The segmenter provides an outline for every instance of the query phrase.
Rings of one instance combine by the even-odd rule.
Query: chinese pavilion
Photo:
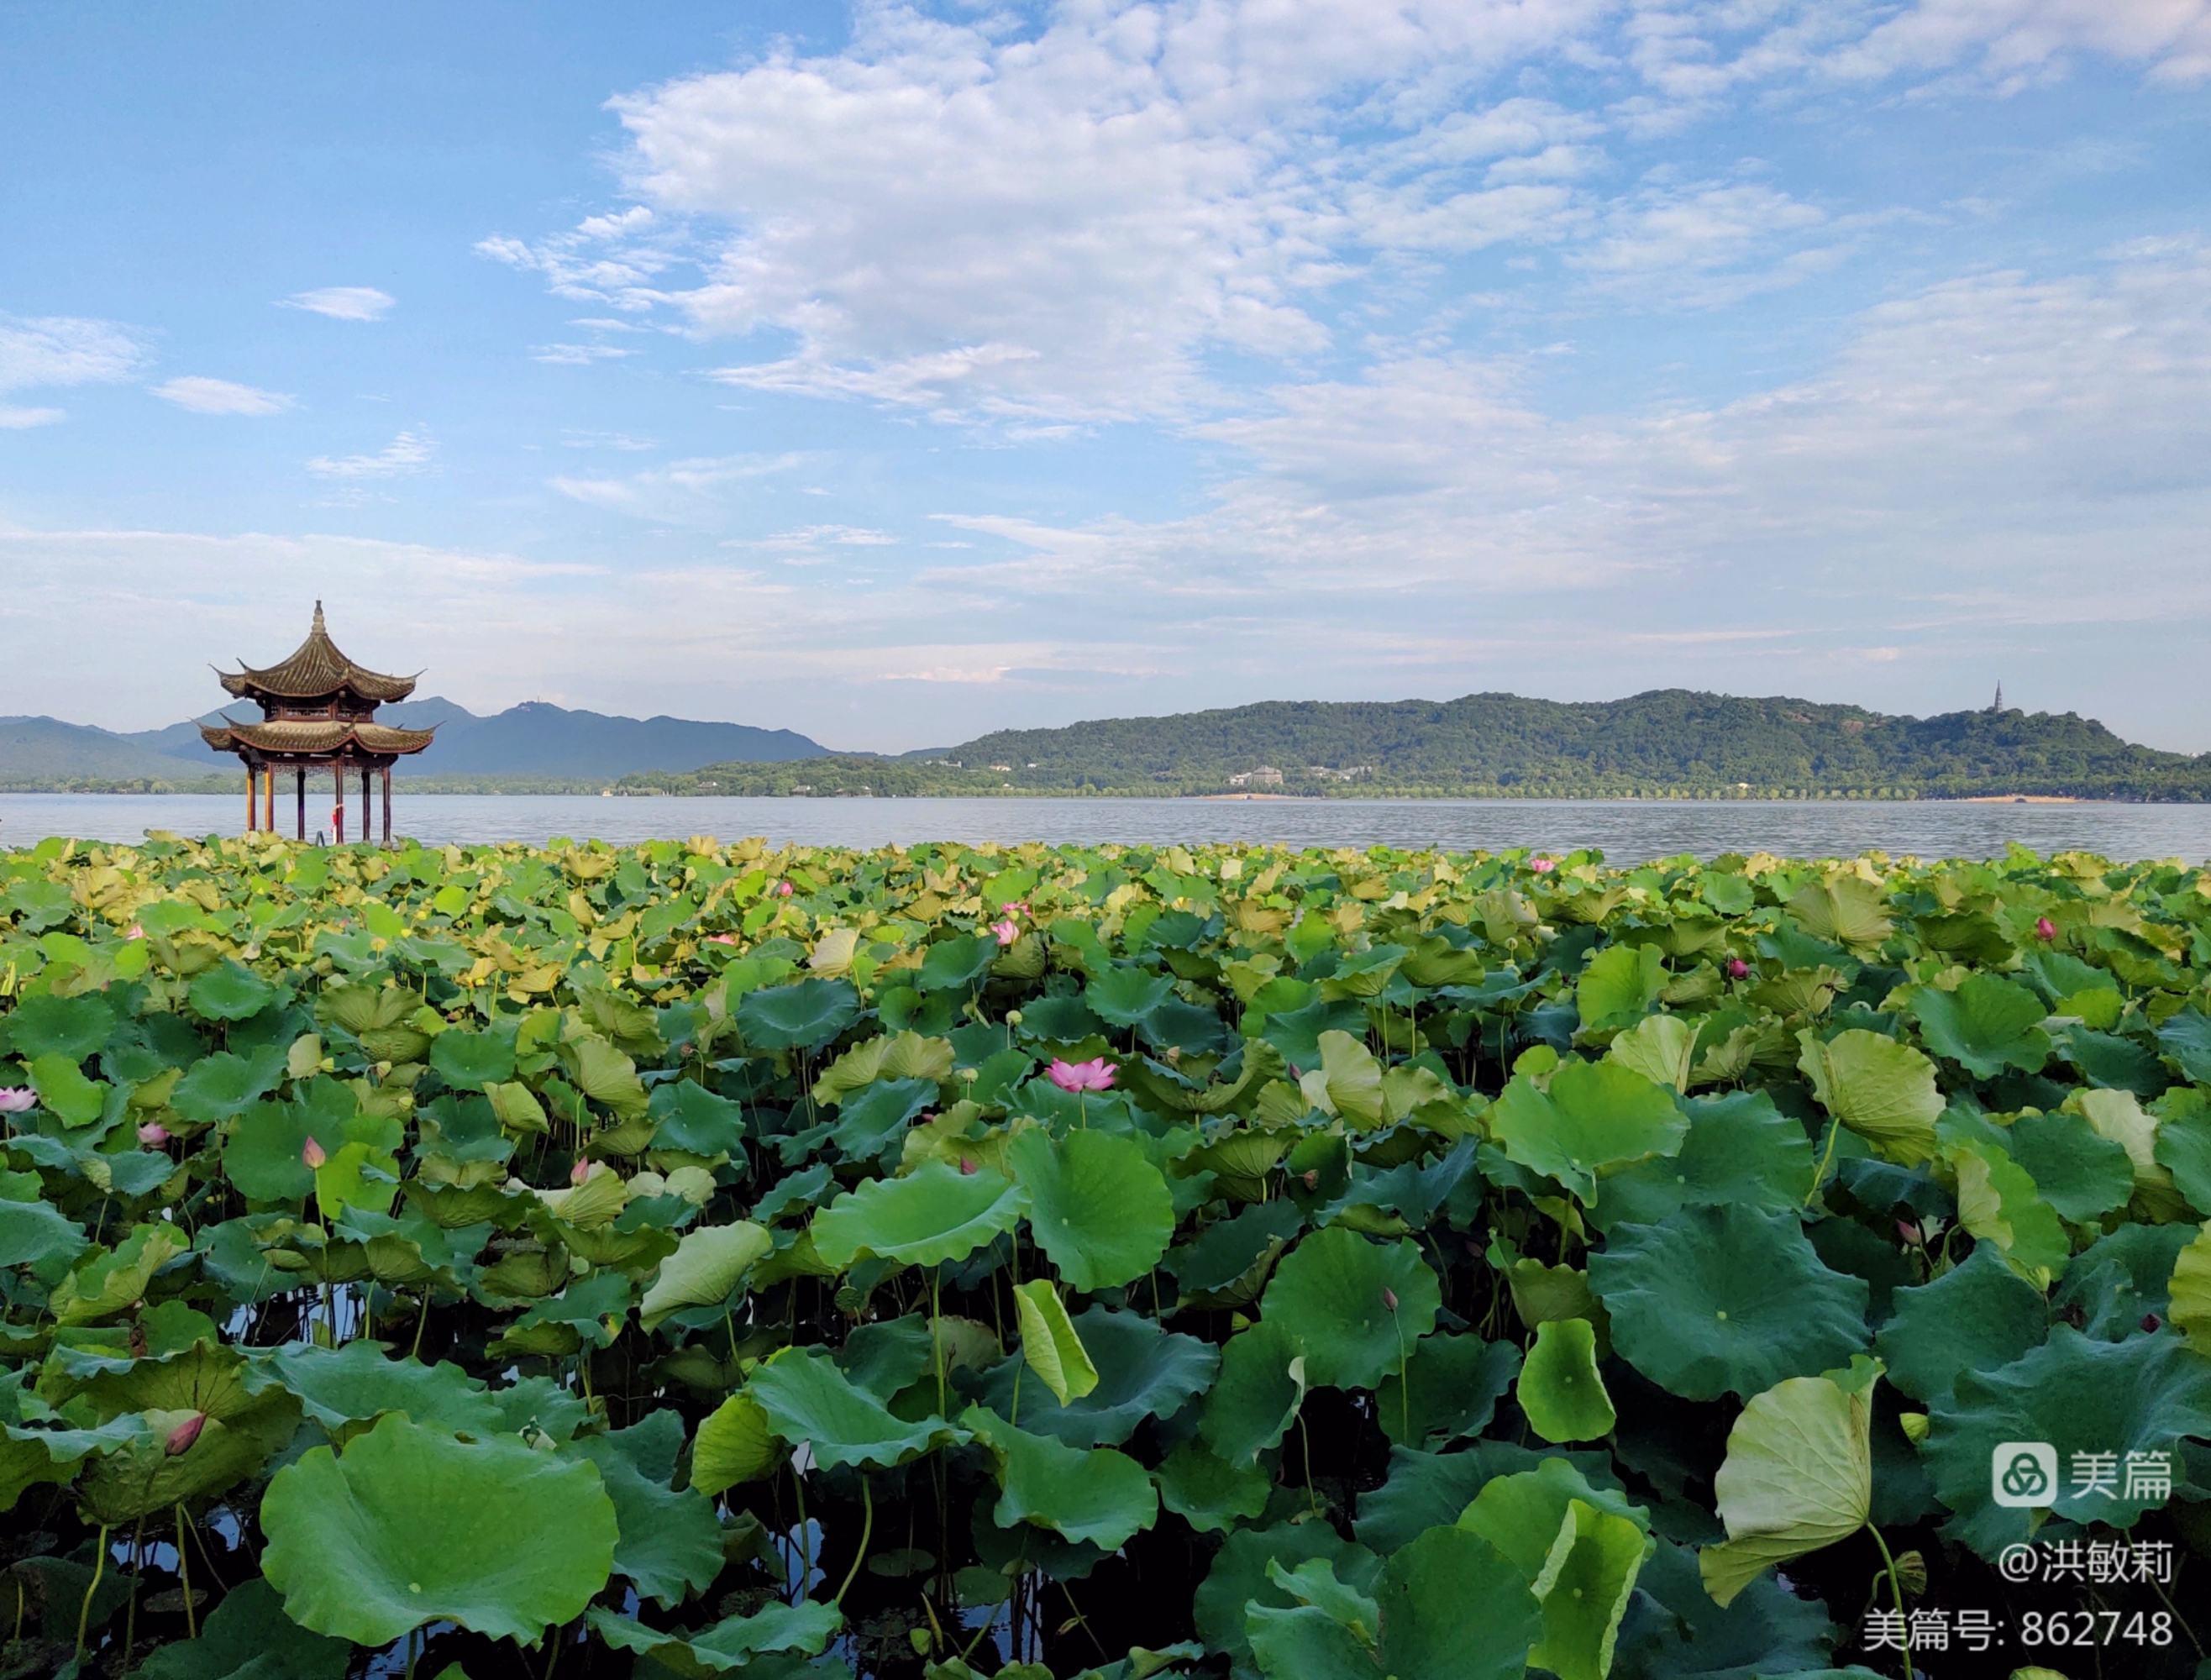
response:
[[[377,723],[374,714],[379,705],[403,701],[413,693],[418,677],[397,677],[368,670],[350,659],[330,640],[319,600],[307,639],[287,659],[270,668],[216,673],[230,694],[260,706],[263,719],[240,723],[223,715],[221,724],[200,727],[211,750],[236,754],[244,762],[247,777],[246,828],[275,830],[276,773],[288,768],[295,777],[299,839],[307,836],[306,789],[310,772],[331,773],[337,795],[332,826],[337,841],[343,843],[346,777],[357,768],[360,778],[360,836],[369,838],[373,778],[382,774],[382,840],[391,842],[391,767],[399,757],[420,753],[433,743],[435,731],[403,729]]]

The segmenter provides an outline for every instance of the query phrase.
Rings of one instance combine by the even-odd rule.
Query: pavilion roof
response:
[[[254,697],[264,694],[288,700],[310,700],[348,691],[378,704],[402,701],[413,693],[418,676],[397,676],[373,671],[353,661],[336,646],[327,631],[322,603],[317,601],[309,635],[284,661],[266,669],[241,665],[239,672],[217,672],[223,687],[234,696]]]
[[[202,736],[211,749],[221,752],[253,751],[276,756],[336,756],[350,747],[370,755],[407,755],[421,752],[433,743],[436,730],[404,730],[366,721],[342,719],[287,719],[239,723],[225,717],[220,725],[200,725]]]

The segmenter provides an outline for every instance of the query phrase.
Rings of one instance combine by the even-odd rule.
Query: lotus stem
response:
[[[142,1513],[137,1520],[130,1544],[130,1581],[126,1614],[126,1635],[121,1671],[127,1673],[131,1666],[131,1657],[135,1646],[136,1623],[137,1613],[145,1517]]]
[[[1803,1206],[1808,1209],[1819,1194],[1834,1156],[1841,1125],[1838,1118],[1831,1122],[1827,1142]]]
[[[1878,1528],[1869,1522],[1867,1526],[1883,1560],[1895,1609],[1899,1617],[1902,1661],[1904,1665],[1904,1680],[1914,1680],[1908,1625],[1901,1581],[1894,1559]]]
[[[190,1580],[186,1549],[185,1518],[182,1501],[178,1501],[173,1507],[177,1531],[178,1570],[187,1626],[188,1638],[196,1640],[198,1636],[194,1598]]]
[[[846,1575],[835,1593],[833,1603],[839,1606],[857,1574],[869,1550],[875,1517],[870,1481],[863,1470],[861,1475],[863,1507],[863,1520],[857,1551]]]
[[[94,1570],[82,1601],[75,1641],[75,1657],[79,1664],[82,1662],[90,1610],[99,1586],[102,1579],[106,1561],[109,1525],[103,1524],[99,1530]]]

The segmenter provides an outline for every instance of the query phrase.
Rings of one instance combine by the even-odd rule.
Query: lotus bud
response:
[[[588,1157],[578,1157],[572,1167],[569,1176],[572,1186],[582,1186],[590,1176],[591,1163]]]
[[[1751,972],[1750,966],[1745,959],[1738,956],[1730,959],[1727,965],[1727,972],[1730,979],[1739,980],[1748,978]]]
[[[300,1153],[301,1162],[312,1170],[319,1170],[328,1162],[327,1152],[316,1138],[311,1136],[306,1138]]]
[[[200,1436],[207,1421],[207,1413],[196,1412],[176,1427],[167,1436],[164,1445],[164,1454],[168,1457],[180,1456],[190,1450]]]
[[[142,941],[146,936],[142,925],[135,922],[126,931],[124,936],[126,941]]]
[[[1394,1314],[1398,1310],[1399,1301],[1397,1295],[1392,1289],[1384,1286],[1382,1291],[1382,1299],[1386,1308]]]
[[[1308,1169],[1300,1175],[1300,1181],[1308,1192],[1316,1191],[1319,1181],[1318,1169]]]
[[[1530,859],[1530,867],[1536,874],[1547,874],[1554,871],[1557,867],[1555,860],[1546,856],[1537,856]]]
[[[136,1134],[140,1143],[149,1147],[159,1146],[167,1143],[171,1135],[164,1126],[154,1122],[148,1122],[138,1126]]]
[[[2034,925],[2035,937],[2045,943],[2053,942],[2057,937],[2057,928],[2052,920],[2045,915],[2038,918]]]
[[[1018,1027],[1023,1022],[1023,1012],[1017,1009],[1007,1011],[1004,1017],[1006,1023],[1010,1027]]]
[[[1899,1220],[1895,1224],[1899,1237],[1904,1242],[1917,1246],[1923,1240],[1920,1228],[1911,1221]]]
[[[37,1098],[34,1091],[27,1088],[0,1088],[0,1113],[14,1113],[26,1112],[37,1105]]]
[[[778,881],[772,890],[774,896],[787,899],[794,895],[795,889],[793,883],[787,880]]]
[[[2160,1326],[2161,1321],[2160,1317],[2154,1311],[2145,1314],[2141,1322],[2141,1327],[2146,1333],[2154,1333]]]
[[[978,1164],[974,1159],[964,1157],[960,1161],[960,1171],[963,1176],[973,1176],[978,1172]]]

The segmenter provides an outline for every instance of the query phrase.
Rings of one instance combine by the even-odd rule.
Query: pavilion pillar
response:
[[[344,843],[344,797],[345,793],[342,761],[333,761],[331,766],[334,790],[333,818],[333,843],[341,846]]]
[[[274,765],[270,765],[265,770],[265,826],[271,834],[275,833],[276,812],[276,790]]]
[[[304,767],[299,767],[295,769],[298,837],[303,843],[306,839],[306,773]]]
[[[370,767],[364,765],[360,767],[360,839],[365,845],[370,841],[373,832],[371,818],[372,791]]]
[[[388,848],[392,845],[392,767],[388,763],[382,768],[382,843]]]
[[[257,823],[257,772],[256,767],[249,760],[245,767],[246,794],[245,814],[245,831],[250,834],[256,831]]]

